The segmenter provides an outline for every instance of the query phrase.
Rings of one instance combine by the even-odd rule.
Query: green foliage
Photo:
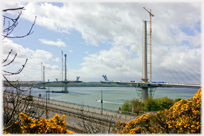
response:
[[[136,107],[140,107],[142,104],[142,102],[138,99],[134,99],[132,100],[131,101],[131,107],[136,108]]]
[[[134,113],[138,113],[139,111],[137,110],[152,111],[159,111],[164,109],[168,109],[176,102],[182,99],[180,98],[178,98],[174,100],[170,98],[167,97],[159,98],[154,99],[150,97],[151,98],[147,98],[143,103],[138,99],[134,99],[129,102],[129,101],[124,102],[122,106],[122,111],[132,112],[132,108],[134,109],[133,111]]]
[[[144,111],[159,111],[165,109],[169,109],[174,103],[173,99],[167,98],[169,97],[162,97],[164,98],[159,98],[155,99],[151,98],[147,98],[144,102]]]
[[[131,110],[131,103],[130,105],[129,101],[125,101],[122,106],[121,110],[124,111],[130,112]]]
[[[133,109],[133,113],[135,113],[139,114],[139,111],[142,110],[143,104],[139,99],[134,99],[132,100],[131,101],[131,106]]]
[[[146,100],[144,102],[144,106],[143,110],[146,111],[156,111],[160,110],[160,105],[159,107],[158,99],[153,99],[151,96],[150,98],[146,98]]]
[[[180,98],[176,98],[174,101],[174,103],[179,101],[183,99]]]
[[[138,112],[134,112],[134,111],[133,109],[133,112],[136,113],[140,112],[138,110],[140,109],[141,110],[142,105],[143,105],[141,101],[138,100],[140,99],[134,99],[132,100],[130,101],[132,102],[127,101],[123,103],[121,111],[122,110],[123,111],[132,112],[132,107],[134,110],[136,108],[138,109],[135,110],[136,111]],[[141,108],[139,108],[136,107],[140,107]]]
[[[174,102],[173,99],[167,98],[169,97],[166,97],[158,99],[158,104],[160,108],[159,110],[168,109],[172,106],[173,106]]]

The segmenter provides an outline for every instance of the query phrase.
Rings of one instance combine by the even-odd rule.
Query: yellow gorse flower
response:
[[[183,99],[175,103],[174,104],[169,110],[166,109],[155,114],[144,114],[140,117],[135,117],[134,121],[130,121],[127,123],[120,122],[116,123],[115,128],[119,129],[119,133],[126,133],[130,134],[141,133],[147,133],[145,134],[152,133],[201,133],[201,127],[200,129],[201,119],[201,89],[199,89],[197,93],[192,97],[189,99]]]
[[[70,131],[67,131],[65,118],[65,115],[64,115],[60,118],[61,117],[57,114],[51,119],[43,119],[45,118],[39,119],[32,119],[32,117],[29,117],[25,114],[21,112],[19,115],[21,120],[21,124],[20,128],[22,129],[22,133],[35,133],[39,134],[46,133],[59,133],[70,134],[74,134]]]

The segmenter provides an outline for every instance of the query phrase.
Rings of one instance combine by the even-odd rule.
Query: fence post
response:
[[[101,92],[101,114],[103,114],[103,98],[102,89]]]

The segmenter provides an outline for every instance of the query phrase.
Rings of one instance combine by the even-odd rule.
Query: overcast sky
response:
[[[62,52],[67,55],[67,80],[75,80],[76,76],[80,76],[80,80],[86,82],[93,81],[98,82],[105,79],[101,76],[106,74],[109,80],[120,81],[141,81],[142,75],[142,29],[144,20],[150,21],[149,14],[143,8],[151,10],[154,15],[152,19],[152,81],[162,81],[176,83],[184,83],[199,84],[201,81],[201,2],[170,3],[148,2],[142,3],[134,2],[128,3],[122,2],[106,3],[102,2],[94,3],[87,2],[83,3],[75,2],[65,2],[61,3],[47,2],[2,2],[2,9],[21,7],[25,7],[26,10],[23,10],[18,25],[12,34],[13,36],[26,34],[30,28],[37,15],[36,23],[33,28],[34,33],[31,35],[22,39],[5,39],[2,41],[3,49],[2,55],[4,59],[9,51],[13,49],[12,56],[17,52],[18,55],[13,64],[5,69],[15,72],[20,68],[28,57],[28,61],[26,67],[20,75],[9,77],[10,80],[37,81],[41,81],[41,62],[46,68],[45,77],[46,80],[54,81],[55,78],[62,79]],[[12,17],[16,17],[18,12],[11,11],[3,14]],[[149,22],[147,25],[149,33]]]

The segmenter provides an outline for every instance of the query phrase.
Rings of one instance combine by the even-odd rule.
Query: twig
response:
[[[17,55],[17,53],[16,53],[13,59],[8,63],[2,66],[3,67],[7,66],[12,63],[15,59]]]
[[[4,60],[3,60],[2,64],[6,62],[9,57],[10,53],[11,55],[12,50],[11,48],[11,50],[7,56],[8,57]]]
[[[33,84],[31,84],[31,85],[28,89],[24,90],[17,87],[10,83],[10,82],[3,74],[3,76],[7,82],[8,84],[9,82],[9,86],[10,85],[14,88],[24,92],[30,90],[33,86]]]
[[[36,20],[37,16],[35,16],[35,18],[34,22],[31,27],[29,31],[26,35],[20,36],[13,36],[3,35],[4,38],[2,39],[7,38],[23,38],[27,36],[32,34],[34,32],[31,32]]]
[[[24,7],[18,7],[20,8],[15,8],[7,9],[1,10],[4,12],[16,10],[25,10]]]

